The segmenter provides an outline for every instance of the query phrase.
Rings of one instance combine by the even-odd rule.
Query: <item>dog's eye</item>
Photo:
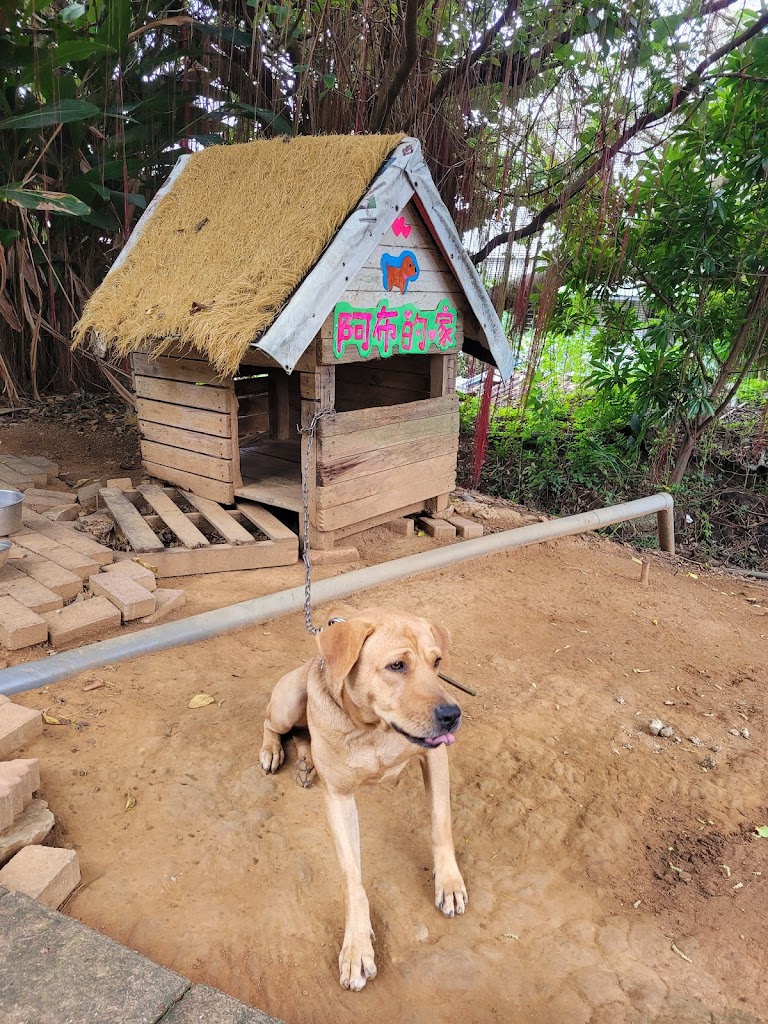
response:
[[[404,673],[406,669],[406,664],[402,661],[395,661],[387,666],[388,670],[399,673]]]
[[[442,661],[442,657],[438,657],[435,661],[434,665],[435,669],[439,668],[440,665]]]

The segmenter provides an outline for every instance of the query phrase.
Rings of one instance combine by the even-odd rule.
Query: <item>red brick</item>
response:
[[[121,619],[119,610],[104,597],[94,597],[89,600],[76,602],[56,611],[44,613],[44,617],[48,624],[50,642],[56,648],[74,641],[104,634],[120,625]]]
[[[41,617],[10,596],[0,596],[0,643],[9,650],[17,650],[43,642],[48,639],[48,632],[46,623]]]
[[[36,614],[62,607],[63,603],[62,597],[19,571],[19,578],[10,583],[0,583],[0,593],[13,598]]]
[[[313,565],[318,564],[335,564],[344,562],[355,561],[359,559],[359,553],[357,548],[351,547],[345,548],[338,548],[326,550],[310,550],[310,560]]]
[[[30,577],[61,596],[64,600],[68,600],[82,592],[82,579],[75,574],[42,556],[29,552],[23,558],[14,563],[19,569]]]
[[[455,515],[449,519],[450,524],[455,527],[460,538],[465,539],[473,539],[483,536],[483,525],[474,521]]]

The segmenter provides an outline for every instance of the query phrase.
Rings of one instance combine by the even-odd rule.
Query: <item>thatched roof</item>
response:
[[[377,173],[403,135],[304,137],[211,147],[191,157],[171,186],[142,220],[135,244],[89,299],[75,332],[75,345],[90,336],[122,356],[141,349],[157,354],[182,342],[202,352],[224,375],[234,373],[248,347],[268,329],[366,191]]]

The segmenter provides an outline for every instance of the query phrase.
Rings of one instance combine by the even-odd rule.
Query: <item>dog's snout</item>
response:
[[[434,713],[436,722],[441,732],[450,732],[457,724],[461,716],[461,708],[455,704],[446,703],[436,706]]]

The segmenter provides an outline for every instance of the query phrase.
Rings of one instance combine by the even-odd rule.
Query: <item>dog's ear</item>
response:
[[[374,632],[373,624],[361,619],[352,619],[348,621],[339,622],[322,630],[316,637],[320,653],[326,663],[331,681],[334,695],[338,698],[341,692],[341,685],[356,663],[365,640]]]
[[[451,640],[449,631],[443,626],[437,623],[430,623],[431,629],[436,642],[440,650],[443,663],[442,667],[447,670],[450,666],[450,646]]]

